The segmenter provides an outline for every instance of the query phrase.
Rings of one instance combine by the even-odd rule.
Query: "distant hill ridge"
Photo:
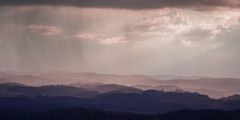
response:
[[[125,75],[109,74],[91,73],[79,72],[81,73],[73,72],[47,72],[25,73],[21,73],[7,72],[1,73],[0,71],[0,83],[9,82],[16,82],[23,83],[27,85],[36,86],[53,84],[57,84],[68,85],[72,83],[91,84],[97,83],[106,84],[114,84],[121,85],[138,88],[143,89],[153,89],[160,90],[164,87],[168,91],[175,91],[176,88],[180,91],[185,91],[196,92],[210,96],[210,97],[220,99],[218,98],[230,96],[236,94],[240,94],[240,88],[239,90],[240,82],[240,78],[219,78],[199,76],[193,76],[187,77],[189,76],[159,75],[154,76],[144,75]],[[170,87],[166,88],[165,86],[175,86],[171,88]]]
[[[95,87],[87,89],[87,87],[85,88],[71,86],[61,85],[53,85],[33,87],[34,86],[25,86],[21,84],[12,84],[6,83],[4,84],[0,84],[0,109],[50,109],[63,108],[82,107],[93,108],[116,111],[136,112],[153,113],[162,112],[166,112],[184,109],[216,109],[229,110],[240,109],[240,100],[235,100],[221,99],[217,100],[209,98],[208,96],[197,93],[184,92],[172,91],[170,92],[154,90],[141,90],[136,88],[120,85],[121,86],[110,84],[105,85],[103,84],[96,84]],[[94,92],[93,88],[96,90]]]

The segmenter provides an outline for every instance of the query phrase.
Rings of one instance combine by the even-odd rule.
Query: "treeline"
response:
[[[27,120],[240,120],[240,110],[229,111],[213,110],[182,110],[174,112],[165,113],[159,114],[146,114],[136,113],[116,112],[104,111],[100,110],[90,109],[82,109],[77,108],[79,109],[68,109],[56,110],[48,112],[36,113],[30,115],[25,118]]]

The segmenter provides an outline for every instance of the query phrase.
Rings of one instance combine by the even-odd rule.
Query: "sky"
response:
[[[240,0],[40,0],[1,0],[0,5],[0,71],[15,71],[22,72],[45,71],[63,71],[86,72],[108,73],[123,74],[143,74],[158,75],[162,74],[173,75],[195,75],[225,77],[240,77]]]

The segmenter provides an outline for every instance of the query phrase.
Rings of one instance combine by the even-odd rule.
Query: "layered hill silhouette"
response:
[[[195,76],[189,76],[191,77],[183,76],[159,75],[155,76],[141,75],[123,75],[109,74],[87,73],[61,72],[50,72],[28,73],[2,72],[0,72],[0,83],[9,82],[17,82],[26,84],[32,86],[37,86],[57,84],[66,85],[79,84],[77,85],[98,84],[114,84],[133,87],[145,90],[150,89],[170,91],[185,91],[196,92],[210,96],[212,98],[217,98],[226,97],[240,93],[239,85],[240,86],[240,78],[219,78]],[[92,89],[97,89],[96,87]],[[107,89],[104,91],[108,91]]]
[[[88,88],[85,86],[86,88],[62,85],[53,85],[33,87],[34,86],[26,86],[22,84],[16,83],[5,83],[0,85],[0,109],[11,109],[18,110],[16,109],[39,110],[48,110],[60,108],[68,108],[79,107],[94,108],[113,111],[135,112],[142,113],[151,113],[168,112],[177,110],[188,109],[194,109],[198,110],[205,109],[212,109],[231,110],[240,109],[240,100],[234,100],[230,97],[231,98],[218,99],[218,100],[209,98],[207,95],[202,95],[198,93],[194,93],[181,91],[182,92],[177,91],[173,92],[166,91],[148,90],[143,90],[136,88],[121,85],[107,84],[101,84],[91,85],[92,87]]]
[[[217,99],[213,99],[205,95],[194,92],[189,92],[181,89],[175,86],[155,86],[155,89],[139,89],[142,87],[147,88],[147,87],[151,88],[153,86],[145,86],[141,85],[137,88],[129,86],[113,84],[94,83],[90,84],[77,83],[73,83],[66,85],[52,85],[32,86],[14,82],[9,82],[0,84],[0,119],[3,120],[204,120],[238,120],[240,117],[239,115],[240,103],[239,95],[230,96]]]

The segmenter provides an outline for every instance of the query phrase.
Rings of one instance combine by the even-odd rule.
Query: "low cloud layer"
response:
[[[240,1],[238,0],[1,0],[0,6],[5,6],[26,5],[40,5],[61,6],[70,6],[88,8],[110,8],[131,9],[153,9],[170,7],[179,8],[184,8],[205,9],[210,9],[219,7],[232,8],[239,8],[240,6]]]
[[[124,36],[107,37],[106,36],[92,33],[91,33],[77,33],[79,34],[72,36],[78,39],[80,39],[91,40],[96,41],[103,44],[116,44],[128,42],[125,38]]]
[[[53,36],[57,35],[61,33],[61,28],[55,27],[57,26],[53,26],[39,25],[30,25],[29,28],[31,31],[31,32],[43,35],[44,36]]]

